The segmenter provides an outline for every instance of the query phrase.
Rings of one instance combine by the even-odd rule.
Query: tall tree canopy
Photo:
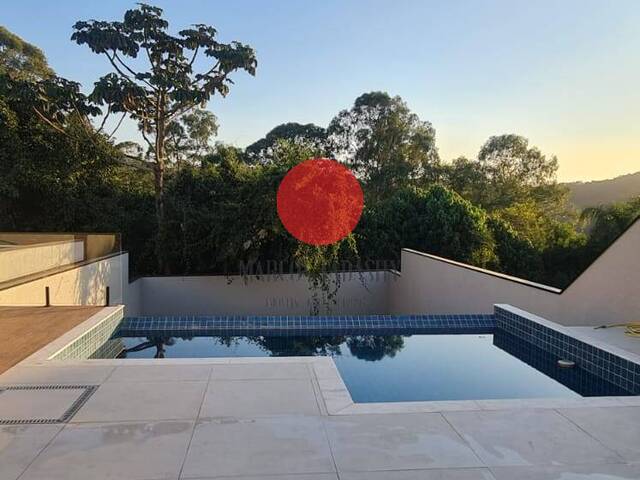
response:
[[[555,187],[555,178],[558,167],[556,156],[546,157],[538,148],[529,146],[529,141],[524,137],[512,134],[489,137],[486,143],[482,146],[478,155],[478,161],[488,180],[489,186],[486,190],[485,205],[490,208],[505,207],[525,196],[531,195],[539,197],[549,193],[549,187]]]
[[[625,202],[619,202],[608,205],[587,208],[582,213],[582,218],[589,223],[590,239],[589,245],[592,250],[598,253],[608,246],[611,242],[627,228],[637,219],[640,218],[640,196]]]
[[[167,158],[167,139],[171,123],[199,106],[204,106],[215,93],[225,96],[229,93],[230,75],[237,70],[244,70],[253,76],[257,63],[254,50],[249,46],[236,41],[226,44],[218,41],[216,28],[199,23],[174,35],[169,33],[169,24],[162,16],[162,8],[141,4],[138,8],[126,11],[123,21],[80,21],[75,24],[72,39],[79,44],[85,44],[94,52],[107,58],[114,71],[98,79],[89,98],[100,105],[106,105],[107,111],[127,115],[139,122],[142,135],[150,148],[154,165],[156,212],[158,228],[157,252],[160,272],[165,270],[163,262],[166,235],[164,221],[164,187]],[[200,73],[195,71],[196,60],[205,65]]]
[[[4,27],[0,25],[0,74],[9,74],[13,79],[30,80],[36,80],[53,76],[54,72],[49,66],[46,58],[43,52],[37,47],[25,41],[21,38]]]
[[[365,211],[356,231],[357,236],[361,239],[362,255],[367,259],[399,259],[401,248],[410,248],[480,266],[485,266],[493,259],[491,235],[487,225],[487,216],[485,212],[462,198],[456,193],[440,185],[434,185],[427,189],[408,187],[397,190],[381,201],[369,206]]]
[[[356,99],[351,109],[341,111],[331,122],[328,128],[329,146],[337,158],[346,162],[363,181],[373,197],[381,197],[408,183],[422,183],[435,180],[438,176],[440,160],[435,143],[435,130],[429,122],[423,121],[415,114],[411,112],[406,103],[399,96],[391,97],[385,92],[370,92],[362,95]]]
[[[195,109],[191,112],[183,115],[170,123],[167,129],[167,158],[177,165],[188,163],[196,164],[202,161],[204,157],[213,152],[213,146],[210,141],[217,135],[218,129],[218,124],[216,116],[212,112],[201,109]]]
[[[265,137],[249,145],[245,150],[249,162],[254,163],[265,163],[272,162],[276,145],[280,141],[284,140],[299,145],[305,145],[315,150],[324,152],[326,145],[326,130],[314,124],[301,124],[292,122],[279,125],[275,127],[267,133]]]
[[[91,109],[85,105],[75,83],[55,77],[35,81],[15,78],[0,73],[0,230],[35,231],[108,231],[121,232],[125,247],[132,255],[130,266],[134,272],[153,272],[154,259],[153,244],[154,223],[147,220],[153,217],[153,185],[151,172],[140,172],[123,164],[123,147],[115,145],[103,134],[93,127],[90,120]]]

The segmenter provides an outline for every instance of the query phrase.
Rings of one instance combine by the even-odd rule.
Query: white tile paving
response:
[[[0,375],[0,385],[31,384],[99,384],[105,381],[109,375],[113,372],[114,366],[99,365],[91,366],[84,365],[64,366],[60,365],[61,362],[52,362],[52,365],[42,366],[16,366]]]
[[[281,380],[213,380],[209,383],[200,414],[200,418],[215,417],[247,417],[271,415],[293,415],[297,414],[316,415],[320,413],[313,387],[310,379],[285,379]]]
[[[332,474],[297,474],[291,475],[287,474],[283,475],[251,476],[235,476],[231,477],[227,476],[205,477],[200,477],[193,480],[267,480],[339,480],[336,474],[330,473]]]
[[[286,363],[271,362],[267,363],[243,363],[223,365],[213,365],[210,379],[217,380],[250,380],[279,379],[306,379],[310,378],[310,370],[306,364],[298,363]]]
[[[355,415],[326,418],[325,422],[335,460],[339,471],[367,471],[440,468],[449,467],[468,467],[483,466],[479,459],[462,439],[438,413],[426,414]]]
[[[168,381],[172,382],[187,381],[208,381],[211,370],[211,366],[207,365],[164,365],[138,365],[117,367],[107,379],[107,383],[118,382],[157,382]]]
[[[493,467],[491,470],[496,480],[638,480],[640,477],[640,464],[629,465],[627,464],[609,464],[605,465],[599,465],[561,466],[563,467],[551,466],[521,467]]]
[[[100,386],[87,402],[73,418],[71,422],[111,422],[149,420],[163,420],[196,419],[207,384],[206,382],[144,382],[140,383],[126,382],[119,382],[111,383],[107,382]]]
[[[62,428],[62,425],[9,425],[5,426],[0,426],[0,479],[5,480],[16,480],[42,450],[54,437]]]
[[[406,470],[375,472],[362,472],[340,473],[340,480],[495,480],[494,477],[487,468],[469,468],[467,469],[443,469],[421,470]]]
[[[75,389],[45,389],[37,390],[33,389],[19,390],[6,390],[0,393],[0,420],[22,420],[45,419],[57,419],[61,417],[85,391],[84,387]]]
[[[506,410],[504,411],[448,412],[442,413],[451,424],[465,439],[487,466],[512,465],[566,465],[620,463],[622,459],[558,413],[552,410]]]
[[[183,478],[203,477],[215,475],[223,476],[244,475],[275,475],[305,473],[330,473],[335,471],[334,465],[328,443],[322,427],[320,416],[280,416],[263,418],[227,419],[208,421],[199,421],[194,433],[182,474]]]
[[[193,422],[172,422],[119,423],[67,425],[43,451],[27,469],[20,480],[110,480],[121,479],[134,480],[177,479],[193,429]]]
[[[210,359],[85,361],[75,364],[53,362],[48,366],[19,366],[0,376],[0,384],[97,384],[101,386],[67,425],[0,426],[0,480],[31,479],[103,479],[176,480],[180,479],[277,480],[470,480],[516,479],[533,480],[608,480],[640,478],[640,397],[571,400],[545,399],[505,401],[417,402],[354,404],[330,358],[248,359]],[[58,414],[63,405],[52,396],[39,407]]]
[[[614,450],[628,462],[640,462],[640,407],[617,407],[615,408],[591,408],[569,409],[560,410],[560,413],[578,425],[589,434],[608,447]]]

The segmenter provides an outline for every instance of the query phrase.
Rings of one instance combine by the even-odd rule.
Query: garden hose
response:
[[[632,337],[640,337],[640,322],[634,322],[630,323],[624,323],[605,325],[599,326],[594,329],[601,329],[619,327],[625,327],[625,334]]]

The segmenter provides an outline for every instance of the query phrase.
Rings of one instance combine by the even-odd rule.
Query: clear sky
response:
[[[473,157],[490,134],[516,133],[526,136],[545,153],[559,156],[561,181],[607,178],[640,170],[640,0],[485,1],[369,0],[164,0],[150,2],[162,7],[175,32],[193,23],[209,23],[218,29],[222,41],[239,40],[256,48],[259,63],[256,78],[240,72],[228,98],[216,97],[208,106],[220,119],[219,140],[244,147],[278,124],[291,121],[325,126],[340,109],[348,108],[360,93],[381,89],[403,97],[421,118],[433,122],[441,155],[446,161],[461,155]],[[88,89],[99,76],[109,71],[107,60],[69,41],[74,21],[84,19],[119,20],[126,9],[134,7],[134,1],[53,1],[19,0],[0,5],[0,24],[42,48],[58,74],[80,82]],[[120,139],[136,138],[135,125],[129,124],[118,134]]]

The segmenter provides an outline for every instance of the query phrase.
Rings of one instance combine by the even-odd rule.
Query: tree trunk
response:
[[[156,253],[158,273],[162,274],[166,273],[166,265],[164,252],[165,250],[166,232],[164,214],[164,160],[156,161],[154,168],[155,204],[157,228]]]
[[[155,200],[157,227],[156,255],[159,274],[168,274],[168,265],[166,261],[166,244],[167,237],[166,230],[164,204],[164,184],[165,162],[165,121],[163,109],[164,105],[164,98],[161,96],[159,103],[156,126],[155,151],[155,159],[156,161],[154,170],[155,188]]]

